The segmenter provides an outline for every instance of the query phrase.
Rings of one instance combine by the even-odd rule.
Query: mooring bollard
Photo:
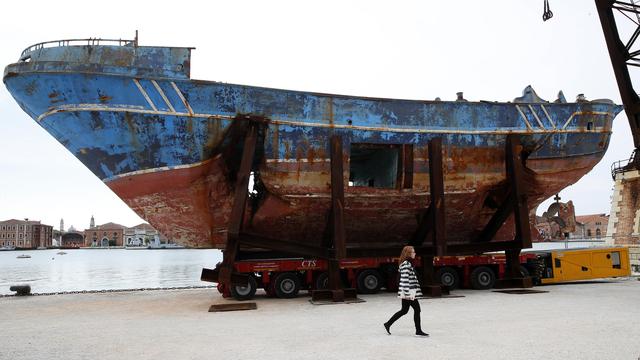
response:
[[[16,296],[25,296],[30,295],[30,291],[31,291],[30,285],[12,285],[14,286],[10,286],[10,291],[14,291],[16,292]]]

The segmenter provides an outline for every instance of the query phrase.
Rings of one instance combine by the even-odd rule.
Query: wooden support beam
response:
[[[257,140],[257,125],[250,123],[248,129],[244,144],[242,157],[236,180],[234,203],[230,217],[227,238],[227,243],[223,255],[223,261],[220,267],[219,280],[221,283],[228,284],[231,282],[231,276],[233,268],[233,262],[235,261],[239,246],[238,240],[243,224],[248,193],[248,184],[255,152]]]
[[[219,312],[236,311],[253,310],[257,310],[257,304],[254,302],[238,302],[240,303],[218,304],[211,305],[208,311],[211,312]]]

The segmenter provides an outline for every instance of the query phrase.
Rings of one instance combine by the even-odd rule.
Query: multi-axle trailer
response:
[[[317,290],[328,289],[328,261],[319,259],[289,258],[278,258],[274,259],[251,259],[234,262],[234,270],[238,273],[250,276],[247,286],[238,285],[230,286],[219,284],[217,289],[226,297],[232,297],[239,300],[247,300],[253,298],[258,289],[263,289],[268,296],[283,298],[296,297],[301,290]],[[522,275],[532,277],[534,285],[600,278],[629,276],[630,272],[628,249],[623,247],[605,247],[603,248],[537,251],[522,253],[519,258]],[[493,288],[496,280],[504,278],[507,272],[505,255],[500,253],[466,256],[447,256],[434,258],[435,279],[448,291],[463,287],[481,290]],[[348,258],[340,262],[341,275],[344,288],[355,288],[358,293],[371,294],[382,290],[393,291],[397,290],[397,257],[370,257],[366,258]],[[207,277],[206,269],[203,273],[203,280]]]

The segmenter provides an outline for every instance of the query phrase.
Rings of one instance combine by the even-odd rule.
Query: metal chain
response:
[[[186,286],[166,287],[144,288],[119,289],[87,290],[64,291],[58,292],[52,292],[32,293],[27,296],[49,296],[58,295],[81,294],[113,293],[120,292],[128,292],[151,291],[181,290],[196,289],[216,288],[216,285],[204,285],[202,286]],[[19,295],[13,294],[0,294],[0,298],[10,297],[14,297]]]

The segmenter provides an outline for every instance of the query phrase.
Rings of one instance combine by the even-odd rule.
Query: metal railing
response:
[[[611,166],[611,173],[613,180],[615,180],[615,176],[620,173],[622,173],[630,169],[634,168],[638,168],[636,161],[636,150],[634,149],[629,159],[621,160],[614,162]]]
[[[38,43],[30,46],[22,51],[20,58],[22,60],[27,57],[27,54],[43,48],[54,47],[74,46],[81,45],[89,45],[87,46],[99,45],[136,46],[138,45],[137,36],[135,40],[115,39],[102,39],[98,38],[78,39],[57,40]]]

